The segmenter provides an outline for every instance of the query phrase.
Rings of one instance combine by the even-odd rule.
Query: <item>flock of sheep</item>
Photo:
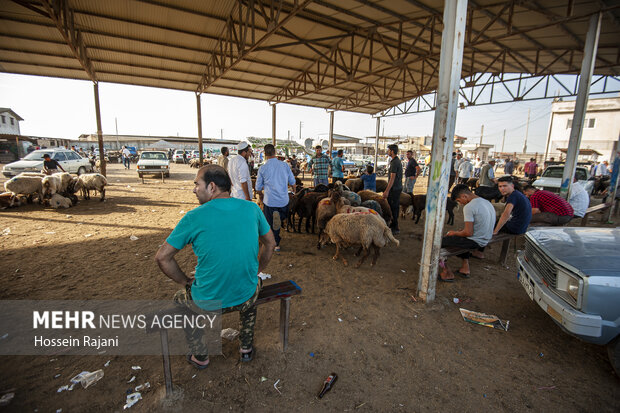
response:
[[[90,191],[101,192],[101,202],[105,197],[105,188],[107,181],[105,177],[98,173],[83,174],[75,177],[66,172],[62,172],[49,175],[31,172],[24,172],[8,180],[4,185],[6,192],[0,194],[0,204],[3,208],[19,206],[32,202],[36,196],[39,204],[45,204],[55,208],[68,208],[77,204],[78,200],[76,193],[81,192],[83,199],[90,199]]]

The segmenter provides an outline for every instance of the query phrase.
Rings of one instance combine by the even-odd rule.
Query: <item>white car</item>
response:
[[[35,150],[20,160],[5,165],[2,172],[5,177],[10,177],[15,176],[23,172],[40,172],[43,168],[44,155],[49,154],[52,159],[57,160],[64,170],[70,173],[75,173],[79,175],[92,171],[92,166],[89,160],[82,157],[74,151],[62,148],[47,149]]]
[[[163,151],[143,151],[141,154],[137,164],[138,177],[142,178],[144,174],[155,174],[159,175],[163,172],[165,177],[170,177],[169,161],[167,157],[167,153]]]
[[[183,157],[183,155],[185,151],[181,150],[175,150],[175,151],[172,157],[173,162],[178,163],[182,163],[184,162]],[[189,159],[189,155],[188,157],[185,159]]]
[[[532,184],[534,187],[556,193],[560,192],[561,183],[564,167],[563,165],[555,165],[547,167],[539,179],[538,179]],[[575,171],[578,181],[590,196],[595,182],[588,180],[588,170],[584,167],[580,167],[578,166]]]

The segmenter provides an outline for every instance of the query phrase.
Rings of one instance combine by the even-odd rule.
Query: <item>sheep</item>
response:
[[[387,188],[388,181],[383,179],[377,179],[376,182],[376,192],[379,193],[380,193],[384,192]]]
[[[401,192],[399,202],[401,210],[401,216],[404,218],[408,213],[412,212],[413,198],[413,194],[412,194]]]
[[[315,219],[316,209],[318,204],[320,200],[328,196],[328,192],[308,192],[304,197],[300,199],[295,212],[300,218],[297,232],[301,232],[301,225],[304,218],[306,218],[306,233],[310,233],[309,227],[312,222],[312,233],[316,232],[315,231]]]
[[[5,192],[0,194],[0,209],[4,209],[14,207],[18,207],[27,204],[27,199],[24,195],[19,195],[14,199],[13,193],[9,192]]]
[[[398,247],[399,241],[393,237],[391,230],[378,215],[370,213],[354,213],[352,214],[337,214],[329,221],[321,237],[320,245],[324,245],[330,241],[336,245],[336,253],[332,259],[337,260],[340,256],[340,249],[353,245],[360,245],[360,249],[356,253],[358,256],[363,250],[364,253],[356,265],[356,268],[360,266],[369,254],[369,250],[372,245],[375,252],[371,263],[371,267],[375,265],[378,258],[380,249],[389,242],[393,242]],[[347,260],[342,256],[343,265],[348,265]]]
[[[309,188],[305,188],[300,190],[295,194],[291,197],[289,195],[289,211],[287,219],[287,224],[286,229],[289,233],[292,226],[294,233],[295,231],[295,215],[299,213],[298,208],[299,210],[300,201],[310,190]]]
[[[198,158],[193,158],[189,160],[189,164],[190,168],[200,168],[200,159]]]
[[[469,190],[473,191],[477,188],[479,179],[477,178],[472,178],[474,177],[467,179],[466,185],[471,189]]]
[[[45,198],[50,198],[53,194],[66,192],[68,186],[73,178],[69,173],[65,172],[62,172],[42,177],[42,181],[43,193]]]
[[[360,206],[361,204],[361,197],[356,193],[348,190],[344,190],[343,193],[343,197],[349,201],[349,203],[353,206]]]
[[[347,199],[341,197],[335,202],[336,206],[336,213],[340,214],[345,213],[365,213],[378,214],[376,211],[370,208],[359,206],[354,206],[348,203]]]
[[[356,179],[347,179],[345,182],[345,186],[347,186],[352,192],[356,192],[356,193],[364,189],[363,181],[359,178],[354,178]]]
[[[101,193],[101,197],[100,201],[103,201],[105,197],[105,187],[107,184],[107,179],[102,175],[98,173],[89,173],[80,175],[75,185],[75,190],[77,191],[81,190],[82,195],[84,199],[90,199],[90,190],[98,191]]]
[[[38,196],[39,203],[41,203],[43,199],[42,188],[42,180],[40,177],[36,176],[19,175],[12,178],[4,183],[5,191],[13,193],[13,198],[11,202],[12,207],[18,195],[23,195],[30,196],[36,193]]]
[[[55,209],[62,208],[69,208],[74,205],[73,204],[71,200],[71,199],[65,197],[57,193],[53,194],[50,200],[50,206]]]
[[[320,237],[327,223],[337,212],[338,206],[343,204],[345,200],[342,197],[343,192],[342,187],[342,183],[337,182],[330,194],[328,198],[321,199],[318,203],[315,211],[316,223],[318,230],[319,241],[320,241]],[[317,248],[320,249],[320,242],[317,243]]]
[[[419,222],[421,215],[424,210],[426,206],[426,195],[413,195],[413,213],[412,220],[415,220],[416,225]],[[450,225],[454,225],[454,209],[457,205],[457,203],[448,197],[446,201],[446,210],[448,214],[449,218],[447,224]]]
[[[375,211],[380,215],[382,216],[382,209],[380,205],[377,201],[373,200],[368,200],[361,203],[361,206],[364,207],[371,209]]]
[[[382,216],[389,227],[392,220],[392,213],[389,205],[386,199],[385,199],[379,194],[369,190],[363,190],[358,192],[363,202],[364,201],[371,200],[375,200],[381,206]]]

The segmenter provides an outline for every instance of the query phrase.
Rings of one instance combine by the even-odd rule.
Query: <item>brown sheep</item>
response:
[[[385,199],[379,194],[375,192],[368,190],[363,190],[358,192],[363,202],[369,200],[373,200],[379,203],[381,207],[382,212],[382,216],[389,227],[392,220],[392,215],[391,210],[388,203],[386,199]]]
[[[337,206],[342,204],[343,198],[342,199],[343,187],[341,182],[337,182],[333,190],[331,190],[328,198],[321,199],[318,203],[315,214],[316,218],[316,223],[318,230],[319,241],[322,233],[327,223],[337,212]],[[317,243],[317,248],[320,249],[320,242]]]
[[[380,249],[388,243],[392,242],[398,247],[399,241],[393,237],[392,232],[382,219],[379,218],[377,214],[367,213],[353,213],[351,214],[337,214],[329,221],[321,237],[320,242],[323,245],[330,241],[336,245],[336,253],[332,259],[337,260],[340,256],[340,249],[355,245],[361,246],[355,255],[359,255],[362,251],[364,252],[356,266],[356,268],[360,266],[369,254],[371,245],[374,249],[375,253],[371,263],[371,267],[375,265],[380,253]],[[342,256],[343,265],[348,265],[347,260]]]
[[[388,181],[383,179],[377,179],[376,182],[376,191],[377,193],[381,193],[385,191],[387,187]]]
[[[408,213],[412,212],[413,208],[412,209],[413,201],[413,195],[408,193],[401,192],[400,196],[399,205],[400,203],[401,216],[404,218]]]
[[[353,192],[357,192],[364,189],[363,181],[359,178],[355,178],[353,179],[347,179],[345,182],[345,187],[346,185],[349,189],[349,190]]]

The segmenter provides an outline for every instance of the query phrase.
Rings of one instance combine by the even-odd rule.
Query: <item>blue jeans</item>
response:
[[[412,176],[413,177],[406,177],[405,180],[405,184],[403,188],[403,192],[411,194],[413,191],[416,181],[417,178]]]
[[[271,228],[274,235],[275,241],[277,246],[279,246],[281,238],[280,235],[280,229],[286,221],[288,214],[288,205],[281,207],[270,207],[265,204],[263,212],[268,223]],[[278,213],[280,218],[280,225],[275,230],[273,221],[274,213]]]
[[[130,159],[128,157],[124,157],[123,159],[123,163],[125,168],[130,169]]]
[[[315,177],[314,180],[314,186],[316,186],[320,184],[327,185],[328,185],[328,178],[319,178]]]

